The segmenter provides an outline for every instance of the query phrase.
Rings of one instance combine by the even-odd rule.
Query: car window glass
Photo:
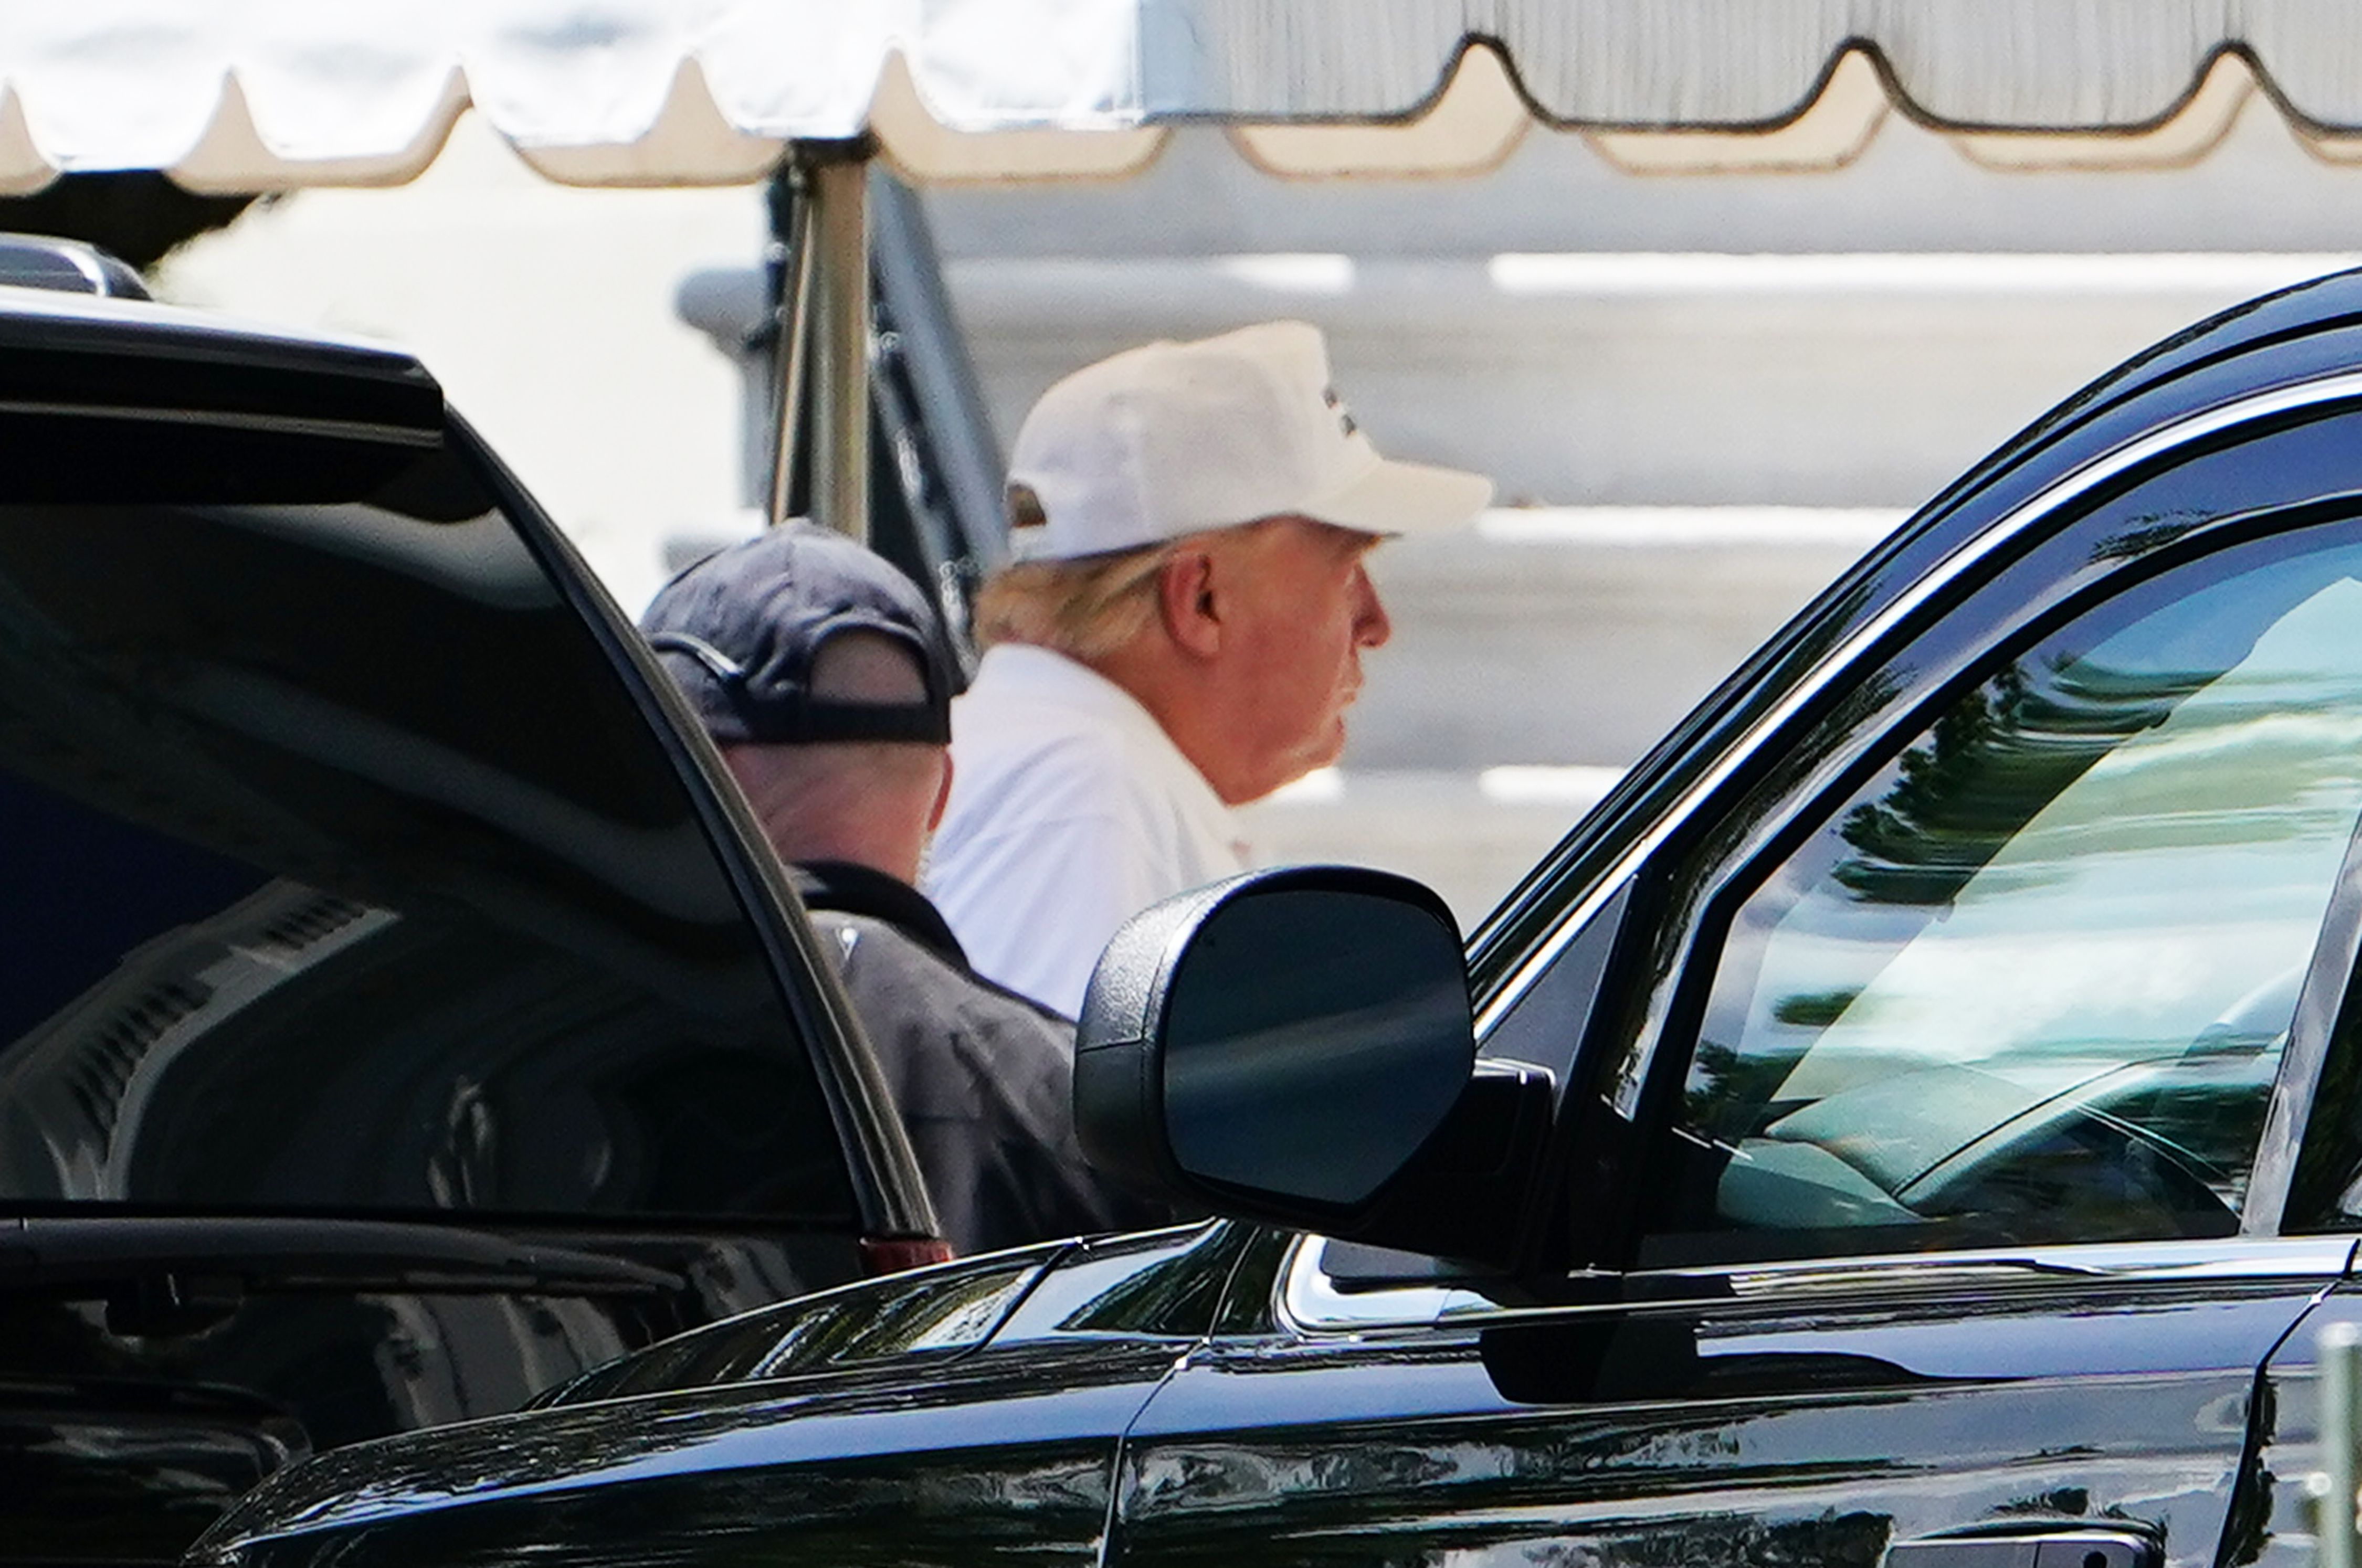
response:
[[[811,1064],[729,878],[655,731],[558,586],[459,456],[436,444],[375,446],[248,432],[237,463],[131,421],[91,421],[68,442],[105,499],[75,500],[57,468],[43,503],[0,506],[0,1209],[22,1212],[105,1205],[155,1211],[850,1217],[852,1193]]]
[[[2005,662],[1916,734],[1773,868],[1734,915],[1661,1165],[1644,1263],[2224,1232],[2235,1229],[2275,1071],[2321,925],[2362,812],[2362,546],[2348,527],[2258,540],[2148,580]]]

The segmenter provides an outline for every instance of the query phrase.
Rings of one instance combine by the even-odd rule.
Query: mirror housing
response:
[[[1357,867],[1308,867],[1245,874],[1164,901],[1131,920],[1108,945],[1087,993],[1077,1039],[1074,1107],[1083,1150],[1098,1168],[1177,1204],[1360,1242],[1508,1268],[1516,1252],[1527,1184],[1550,1121],[1550,1075],[1515,1063],[1478,1066],[1462,940],[1449,911],[1433,892],[1410,879]]]

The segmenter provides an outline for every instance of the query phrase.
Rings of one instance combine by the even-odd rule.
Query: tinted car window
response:
[[[77,462],[30,461],[43,502],[0,506],[0,1205],[17,1213],[101,1205],[152,1210],[849,1218],[854,1201],[812,1071],[722,864],[657,734],[550,575],[461,457],[430,434],[369,442],[243,430],[238,463],[171,428],[124,420],[0,420],[0,450],[74,454]]]
[[[1948,706],[1813,830],[1739,907],[1721,957],[1679,1109],[1649,1252],[1660,1261],[2233,1231],[2275,1073],[2324,914],[2362,813],[2362,543],[2350,526],[2255,541],[2151,579],[2010,658]]]

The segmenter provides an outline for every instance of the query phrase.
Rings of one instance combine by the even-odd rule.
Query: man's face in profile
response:
[[[1363,564],[1378,536],[1297,517],[1283,517],[1233,531],[1221,543],[1238,556],[1228,614],[1237,617],[1225,633],[1238,639],[1224,654],[1238,660],[1228,717],[1255,765],[1248,801],[1337,760],[1345,741],[1345,712],[1362,684],[1361,652],[1386,642],[1392,627]]]

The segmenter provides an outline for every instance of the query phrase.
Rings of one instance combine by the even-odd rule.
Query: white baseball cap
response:
[[[1279,320],[1189,342],[1159,341],[1117,354],[1058,381],[1034,405],[1018,434],[1010,470],[1012,556],[1019,560],[1063,559],[1123,550],[1275,516],[1297,515],[1354,530],[1390,536],[1464,527],[1492,497],[1493,482],[1478,474],[1382,458],[1331,387],[1325,342],[1318,328],[1304,322]]]

